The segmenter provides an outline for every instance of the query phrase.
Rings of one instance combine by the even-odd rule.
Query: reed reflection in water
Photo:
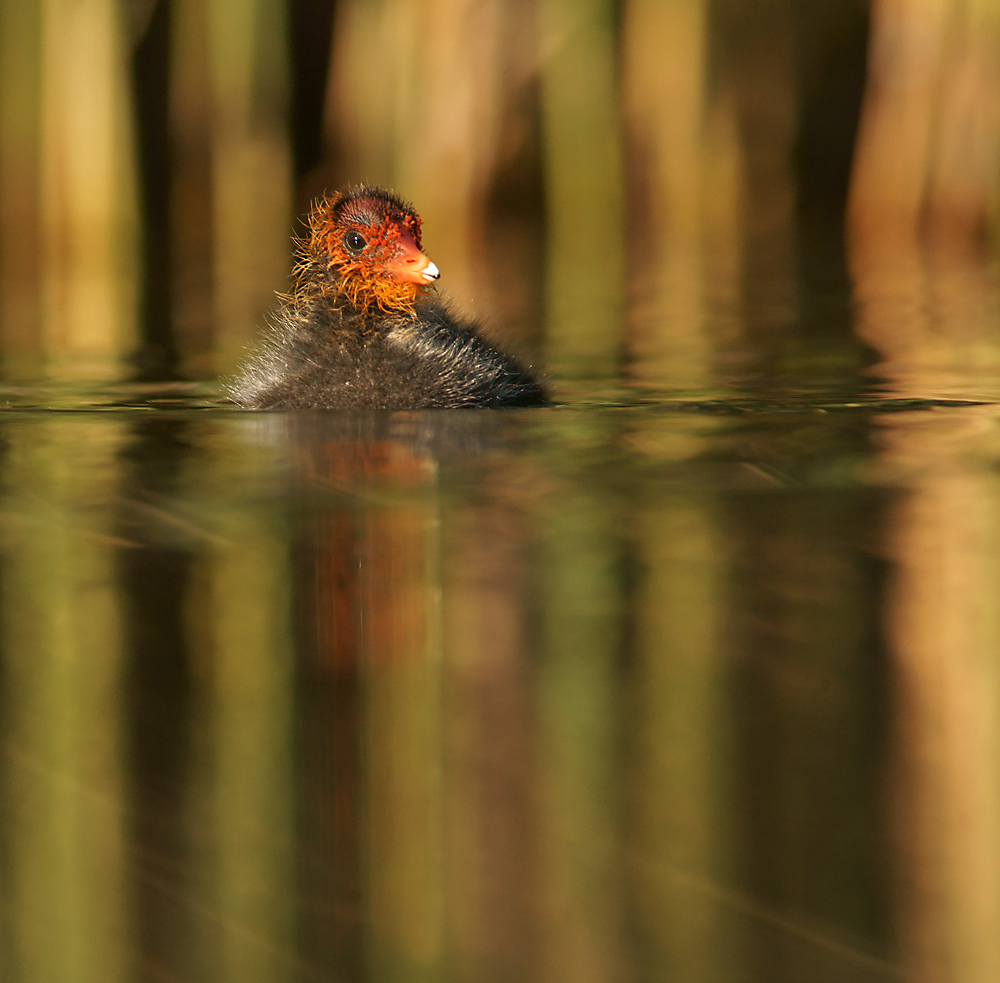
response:
[[[220,411],[9,413],[3,423],[0,891],[5,979],[548,979],[567,972],[585,979],[992,979],[988,930],[997,909],[994,691],[997,415],[993,406],[896,410],[883,406],[709,413],[675,407],[470,414],[248,416]]]

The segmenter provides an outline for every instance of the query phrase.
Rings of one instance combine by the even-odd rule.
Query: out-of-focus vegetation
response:
[[[384,182],[414,200],[424,216],[426,239],[452,296],[494,316],[494,325],[540,351],[555,375],[629,370],[664,377],[678,351],[695,354],[720,343],[719,297],[738,296],[750,309],[779,310],[793,294],[793,269],[807,242],[847,234],[850,267],[866,305],[873,269],[935,243],[979,255],[995,246],[1000,196],[1000,5],[994,0],[715,0],[516,0],[446,0],[421,7],[404,0],[4,0],[0,10],[0,349],[7,375],[120,373],[212,375],[230,368],[286,277],[290,233],[310,194],[351,181]],[[761,256],[767,256],[768,277],[753,275]]]

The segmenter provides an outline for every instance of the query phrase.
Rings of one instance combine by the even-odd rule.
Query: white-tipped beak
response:
[[[440,276],[440,272],[436,265],[432,261],[419,273],[430,282],[437,280]]]

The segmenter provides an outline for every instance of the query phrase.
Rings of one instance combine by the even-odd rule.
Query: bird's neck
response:
[[[293,272],[292,297],[300,299],[311,306],[318,303],[325,304],[348,315],[354,315],[374,321],[387,317],[415,317],[415,304],[425,289],[417,284],[396,281],[378,273],[351,270],[346,272],[310,253],[303,256]]]

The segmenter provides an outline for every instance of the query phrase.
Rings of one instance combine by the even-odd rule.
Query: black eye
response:
[[[365,239],[360,233],[355,230],[349,230],[343,237],[343,243],[348,250],[353,253],[359,253],[364,249],[367,243]]]

